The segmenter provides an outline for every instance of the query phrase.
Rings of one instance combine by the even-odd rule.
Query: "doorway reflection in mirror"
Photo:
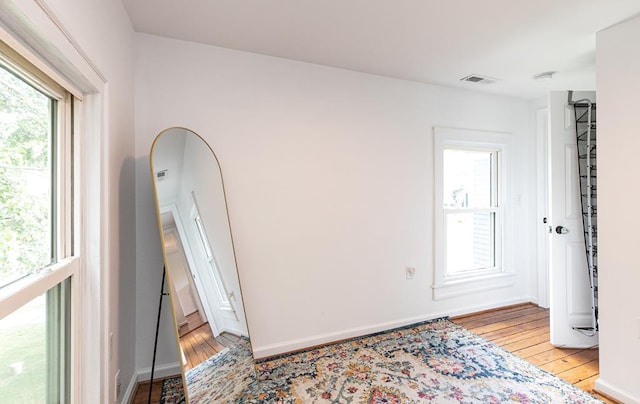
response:
[[[255,380],[254,365],[242,297],[221,171],[216,157],[209,145],[198,135],[184,128],[171,128],[158,135],[151,149],[151,167],[156,195],[156,202],[171,301],[175,322],[176,335],[182,358],[183,374],[189,400],[207,402],[218,397],[229,399],[238,396],[248,384]]]

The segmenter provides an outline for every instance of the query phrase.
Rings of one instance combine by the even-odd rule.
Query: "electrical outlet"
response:
[[[409,280],[414,279],[415,277],[416,271],[415,267],[406,267],[406,279]]]
[[[119,368],[115,375],[114,382],[114,401],[116,401],[119,399],[121,391],[120,371],[120,369]]]

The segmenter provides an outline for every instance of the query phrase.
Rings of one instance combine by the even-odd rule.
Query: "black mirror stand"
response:
[[[159,328],[161,316],[161,311],[163,299],[164,296],[169,295],[168,293],[164,292],[166,271],[166,267],[163,267],[163,272],[159,303],[158,309],[158,313],[156,326],[154,346],[153,355],[149,385],[148,404],[151,404],[151,401],[154,375],[156,356],[158,340]]]

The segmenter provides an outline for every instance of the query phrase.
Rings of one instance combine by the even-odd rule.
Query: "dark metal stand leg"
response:
[[[163,272],[158,311],[157,322],[156,327],[154,347],[150,378],[149,387],[148,404],[151,404],[151,401],[153,384],[155,365],[157,348],[158,340],[159,328],[161,316],[161,311],[163,298],[166,294],[164,290],[166,271],[163,266]]]

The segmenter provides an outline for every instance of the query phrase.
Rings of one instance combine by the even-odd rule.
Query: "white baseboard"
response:
[[[120,402],[126,404],[130,403],[135,393],[136,387],[139,382],[150,380],[151,372],[151,368],[147,367],[136,371],[133,375],[124,393]],[[178,362],[174,363],[166,364],[156,366],[154,373],[154,380],[182,374],[182,368]]]
[[[176,363],[172,363],[161,365],[156,365],[154,373],[154,379],[163,378],[182,374],[182,370],[181,366],[179,362],[174,362]],[[151,374],[151,368],[150,367],[137,370],[137,374],[138,382],[145,381],[149,381]]]
[[[471,305],[466,307],[457,309],[440,315],[434,318],[445,316],[455,317],[457,316],[469,314],[509,306],[521,304],[532,303],[536,304],[531,297],[526,298],[521,298],[504,300],[497,302],[486,304]]]
[[[620,389],[605,381],[600,377],[595,383],[595,387],[594,389],[598,392],[617,400],[623,403],[630,404],[640,404],[640,397],[634,397],[626,391]]]
[[[311,337],[292,340],[270,345],[260,346],[256,346],[252,344],[254,356],[257,359],[265,358],[276,355],[345,339],[362,336],[429,320],[445,316],[456,316],[506,306],[531,302],[529,298],[502,301],[484,305],[474,305],[452,311],[432,313],[414,317],[367,326],[347,329],[337,332],[316,335]]]
[[[124,393],[120,402],[121,403],[125,404],[129,404],[132,400],[135,393],[136,388],[138,381],[138,377],[137,372],[134,372],[126,389]]]

